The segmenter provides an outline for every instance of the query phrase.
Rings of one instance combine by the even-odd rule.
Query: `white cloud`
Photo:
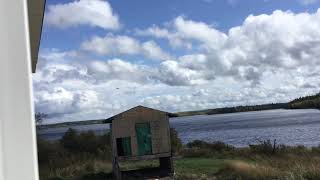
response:
[[[210,45],[210,47],[217,48],[224,43],[227,37],[225,34],[219,31],[203,22],[196,22],[191,20],[187,20],[181,16],[179,16],[173,21],[173,25],[180,36],[180,38],[190,40],[197,40],[204,43],[208,45]]]
[[[148,58],[158,60],[165,60],[170,58],[170,55],[169,55],[165,52],[153,41],[149,41],[142,43],[141,43],[137,40],[131,37],[127,36],[115,36],[111,34],[109,34],[104,37],[94,37],[88,41],[82,43],[81,47],[85,50],[89,51],[103,55],[143,55]]]
[[[230,69],[241,66],[252,66],[258,68],[261,72],[268,68],[281,70],[282,69],[291,69],[300,66],[308,65],[312,66],[319,63],[318,58],[320,56],[319,52],[320,44],[320,32],[317,30],[320,26],[320,11],[314,14],[303,13],[297,14],[291,12],[275,11],[270,15],[262,15],[256,16],[250,15],[241,26],[230,29],[228,35],[228,39],[223,45],[219,52],[212,53],[212,56],[223,62],[225,69]]]
[[[193,70],[202,71],[200,70],[205,70],[207,69],[206,64],[208,63],[208,59],[206,55],[204,54],[189,54],[191,55],[186,55],[179,57],[179,62],[183,68],[184,67]]]
[[[149,82],[149,75],[151,74],[152,70],[152,69],[145,66],[140,65],[136,65],[119,59],[113,59],[111,60],[106,61],[108,62],[97,61],[93,61],[93,62],[89,64],[88,70],[88,74],[95,77],[93,78],[95,79],[104,82],[112,80],[124,80],[130,82],[135,82],[144,84]]]
[[[96,36],[94,37],[90,40],[82,43],[81,47],[85,50],[91,51],[96,53],[105,55],[110,54],[112,55],[125,54],[131,55],[136,54],[140,51],[140,44],[137,40],[127,36],[116,36],[109,34],[104,37],[100,37]]]
[[[45,24],[60,28],[76,27],[80,25],[88,25],[94,27],[99,27],[99,28],[115,30],[120,28],[119,18],[113,11],[111,6],[107,1],[99,0],[79,0],[64,4],[48,5],[48,11],[45,15]]]
[[[189,69],[182,66],[177,62],[175,61],[166,61],[162,63],[158,69],[158,74],[157,72],[154,78],[160,81],[163,83],[174,86],[187,85],[193,85],[202,84],[206,82],[205,78],[204,78],[202,73],[195,70]]]
[[[55,87],[52,89],[44,90],[40,91],[36,91],[35,96],[35,102],[37,111],[44,112],[48,114],[50,118],[54,118],[64,116],[62,115],[76,113],[80,111],[87,111],[99,106],[100,102],[95,91],[89,90],[83,90],[75,91],[67,90],[62,87]]]
[[[148,41],[143,43],[142,42],[141,48],[142,54],[143,54],[147,57],[152,58],[150,59],[155,59],[166,60],[171,58],[170,55],[169,55],[165,52],[153,41]]]
[[[136,29],[136,33],[137,35],[146,36],[153,36],[159,38],[168,38],[171,34],[167,29],[161,28],[155,25],[152,26],[144,30]]]
[[[186,19],[180,16],[174,19],[170,25],[163,28],[153,26],[145,30],[136,31],[138,35],[150,35],[159,38],[167,38],[170,43],[173,37],[177,38],[180,42],[192,43],[196,42],[200,43],[200,51],[202,55],[202,60],[193,56],[189,56],[188,61],[179,61],[179,63],[183,62],[188,64],[177,64],[177,67],[183,66],[192,69],[198,68],[197,73],[202,75],[196,77],[206,77],[203,79],[213,79],[218,76],[230,76],[236,79],[246,80],[250,82],[254,85],[258,85],[264,74],[270,71],[278,71],[291,70],[299,66],[306,66],[310,67],[319,65],[320,49],[320,14],[320,10],[313,14],[307,13],[302,13],[296,14],[286,10],[286,12],[278,10],[269,15],[264,14],[256,16],[251,15],[247,17],[242,25],[232,28],[226,33],[220,32],[213,27],[202,22],[197,22]]]
[[[298,0],[301,4],[306,5],[314,4],[315,3],[319,1],[317,0]]]
[[[179,16],[169,23],[171,30],[166,29],[158,27],[159,26],[154,25],[144,30],[136,30],[136,34],[142,36],[153,36],[157,38],[163,38],[168,39],[172,47],[185,47],[189,49],[192,48],[192,42],[193,40],[208,44],[212,47],[218,48],[218,46],[224,42],[226,38],[225,34],[217,30],[211,26],[203,22],[199,22],[188,20],[181,16]]]
[[[169,32],[169,30],[164,28],[161,28],[155,25],[152,26],[144,30],[140,30],[138,29],[136,30],[136,34],[140,36],[152,36],[156,38],[159,38],[168,39],[171,46],[175,48],[179,47],[183,47],[189,49],[193,48],[192,47],[192,44],[189,42],[183,41],[182,37],[180,37],[179,33],[175,32]]]

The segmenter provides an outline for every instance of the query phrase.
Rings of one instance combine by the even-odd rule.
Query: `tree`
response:
[[[36,125],[41,125],[44,119],[47,118],[48,115],[44,113],[38,112],[36,112],[35,115]]]

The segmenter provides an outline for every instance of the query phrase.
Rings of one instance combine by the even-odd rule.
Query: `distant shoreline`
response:
[[[91,125],[98,124],[104,124],[104,119],[100,119],[102,120],[88,120],[82,121],[66,122],[51,124],[46,124],[38,126],[36,127],[42,130],[44,129],[59,128],[75,126]],[[186,117],[191,116],[206,115],[210,115],[229,114],[236,113],[255,112],[261,111],[276,110],[299,110],[297,109],[289,109],[279,108],[277,109],[272,109],[258,110],[246,111],[232,112],[228,112],[212,114],[204,114],[204,113],[185,115],[177,115],[171,118]],[[311,109],[320,110],[320,109],[316,108],[305,108],[307,109]],[[299,109],[302,110],[304,109]],[[193,110],[192,112],[194,112]]]
[[[194,116],[199,115],[207,115],[222,114],[237,113],[242,112],[261,111],[268,110],[285,109],[283,108],[263,109],[257,110],[237,111],[232,111],[232,109],[236,109],[240,107],[248,107],[246,106],[240,106],[236,107],[232,107],[222,108],[210,109],[195,111],[189,111],[173,113],[170,113],[171,117],[175,118],[176,117]],[[100,119],[98,120],[90,120],[78,121],[66,122],[50,124],[45,124],[37,126],[38,128],[42,129],[55,128],[66,127],[84,125],[103,124],[104,124],[105,119]],[[217,113],[212,113],[215,111]]]
[[[60,123],[48,124],[38,125],[37,128],[40,129],[46,129],[55,128],[68,127],[73,126],[88,125],[99,124],[103,124],[105,119],[101,119],[99,120],[87,120],[81,121],[65,122]]]
[[[281,109],[316,109],[320,110],[320,93],[317,94],[298,98],[286,103],[273,103],[257,105],[240,106],[209,109],[194,111],[186,111],[182,112],[170,113],[170,117],[182,117],[186,116],[205,115],[225,114],[230,113],[248,112],[257,111],[272,110]],[[89,120],[69,122],[58,123],[54,124],[50,124],[38,125],[37,128],[42,129],[65,127],[84,125],[103,124],[106,119],[93,120]]]

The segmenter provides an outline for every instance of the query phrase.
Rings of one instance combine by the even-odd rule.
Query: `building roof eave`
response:
[[[43,24],[44,11],[45,9],[46,0],[28,0],[28,17],[29,25],[30,45],[31,54],[32,68],[32,72],[35,73],[36,71],[36,67],[38,59],[39,48],[40,46],[41,36]]]
[[[107,123],[112,123],[113,120],[117,118],[116,117],[120,115],[133,109],[141,107],[139,108],[145,108],[156,111],[162,112],[167,114],[169,118],[170,117],[176,117],[178,116],[173,113],[171,113],[155,109],[147,107],[145,107],[140,105],[135,107],[134,107],[127,110],[111,117],[105,120],[104,119],[104,123],[109,124]]]

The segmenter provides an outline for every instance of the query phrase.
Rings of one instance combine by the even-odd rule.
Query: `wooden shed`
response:
[[[138,106],[114,116],[106,120],[106,123],[110,123],[112,149],[113,163],[113,171],[116,178],[121,179],[122,172],[119,165],[120,161],[134,161],[154,159],[159,159],[159,169],[162,172],[166,171],[169,175],[173,175],[172,155],[171,151],[169,119],[170,113],[141,106]]]

